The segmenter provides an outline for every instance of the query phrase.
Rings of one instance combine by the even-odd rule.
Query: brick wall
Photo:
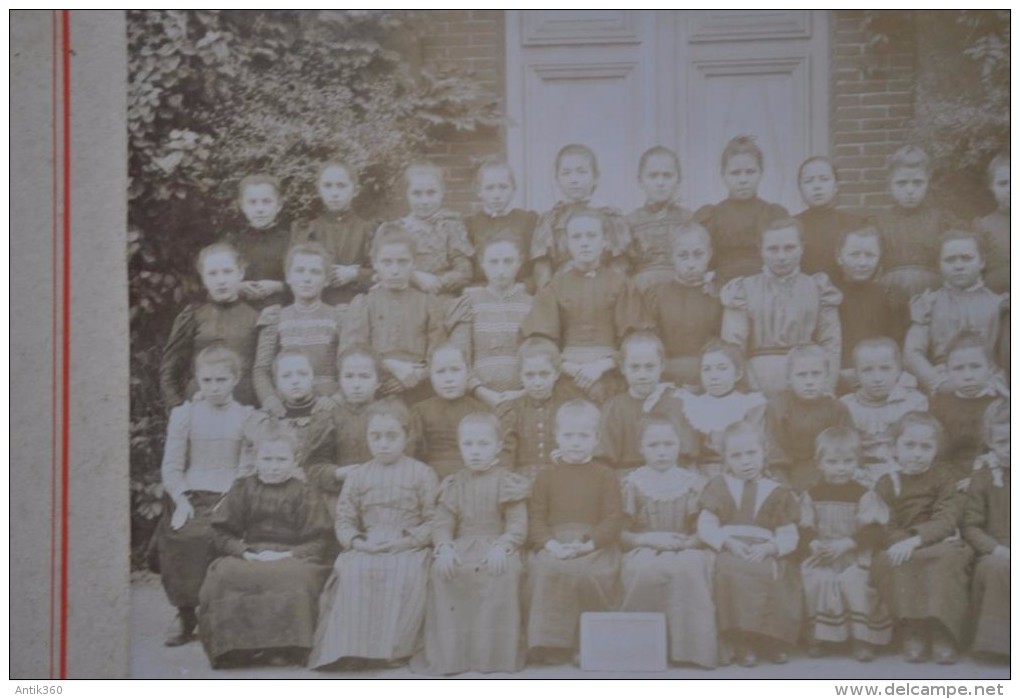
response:
[[[837,11],[833,13],[831,67],[831,148],[841,179],[841,205],[853,208],[870,208],[887,206],[891,203],[886,191],[885,159],[908,140],[910,122],[914,114],[915,59],[916,54],[915,35],[912,23],[904,22],[895,33],[894,40],[884,47],[869,50],[864,25],[865,13],[861,11]]]
[[[505,36],[503,11],[457,10],[429,11],[422,42],[423,58],[426,63],[441,69],[451,66],[467,71],[485,88],[486,96],[498,104],[500,113],[505,112]],[[446,205],[463,212],[470,212],[475,201],[472,184],[475,168],[480,159],[491,154],[505,154],[505,140],[500,128],[484,128],[478,131],[466,133],[453,131],[443,134],[442,141],[429,153],[429,157],[446,170],[447,180]]]

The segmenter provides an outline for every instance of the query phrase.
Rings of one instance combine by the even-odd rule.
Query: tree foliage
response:
[[[375,215],[387,206],[386,194],[404,164],[424,151],[440,129],[468,130],[497,121],[495,111],[470,75],[434,71],[421,60],[422,13],[379,11],[129,11],[128,12],[129,257],[131,321],[131,451],[133,516],[136,543],[144,540],[160,510],[159,464],[166,417],[160,402],[157,373],[162,347],[174,316],[200,289],[191,265],[197,250],[240,222],[235,204],[237,183],[244,175],[263,170],[280,178],[288,214],[295,218],[310,213],[315,199],[315,165],[329,158],[345,159],[361,171],[362,188],[356,207]]]

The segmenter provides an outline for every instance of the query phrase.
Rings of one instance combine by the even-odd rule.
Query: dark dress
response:
[[[285,269],[286,255],[291,242],[291,223],[282,215],[266,229],[258,229],[246,224],[226,234],[224,241],[234,246],[239,252],[245,264],[244,280],[249,281],[270,280],[284,282],[286,277]],[[258,310],[276,304],[284,305],[294,300],[288,288],[282,292],[249,302]]]
[[[1010,291],[1010,213],[997,210],[975,221],[975,227],[983,236],[985,266],[984,279],[987,286],[997,293],[1005,293]]]
[[[996,468],[994,463],[975,473],[965,500],[962,522],[964,539],[974,548],[978,556],[971,587],[972,615],[975,624],[973,646],[973,651],[1010,655],[1010,559],[991,555],[997,546],[1010,547],[1010,468]]]
[[[761,231],[771,223],[789,215],[785,208],[780,205],[755,197],[747,200],[727,199],[714,205],[707,205],[695,212],[695,220],[705,226],[711,234],[713,249],[713,260],[719,285],[737,277],[754,275],[760,271],[762,264],[759,249]]]
[[[566,402],[583,397],[582,393],[568,377],[561,377],[556,382],[549,398],[540,402],[526,394],[498,407],[503,438],[503,449],[501,460],[514,471],[526,476],[533,481],[542,470],[552,464],[551,452],[556,448],[554,431],[556,411]]]
[[[370,253],[371,240],[374,225],[348,210],[341,212],[324,211],[315,218],[295,224],[292,236],[292,243],[319,242],[330,252],[332,265],[356,265],[360,268],[356,279],[343,286],[327,286],[321,297],[326,303],[336,306],[349,303],[357,294],[366,292],[371,286],[374,273],[371,266]]]
[[[933,618],[941,622],[960,645],[968,610],[967,588],[973,552],[959,537],[954,536],[959,520],[960,510],[955,481],[945,466],[937,463],[920,474],[896,473],[882,476],[874,488],[890,510],[887,532],[887,546],[917,535],[922,541],[908,561],[898,566],[893,566],[884,552],[874,558],[873,567],[876,583],[894,618],[901,620],[919,620]]]
[[[801,223],[803,234],[803,253],[801,261],[801,270],[808,274],[824,272],[834,279],[837,269],[836,258],[842,236],[848,231],[857,230],[865,224],[866,219],[858,215],[829,206],[809,208],[797,215],[796,219]]]
[[[278,484],[265,484],[255,475],[237,481],[213,514],[212,522],[217,550],[221,556],[211,564],[200,593],[199,625],[204,649],[214,667],[230,652],[283,649],[306,652],[311,648],[318,614],[318,598],[330,570],[323,557],[332,538],[330,517],[323,502],[309,485],[294,478]],[[269,562],[244,560],[245,551],[290,551],[293,557]]]
[[[925,202],[913,209],[904,209],[898,206],[875,217],[872,224],[880,231],[882,246],[882,266],[885,272],[881,280],[883,284],[899,289],[907,298],[938,287],[940,283],[939,267],[940,237],[953,223],[952,219]]]
[[[412,432],[418,436],[415,452],[416,457],[433,468],[440,480],[464,467],[458,444],[458,429],[461,419],[470,414],[492,412],[485,404],[472,396],[465,396],[452,400],[434,396],[412,406],[413,427]]]
[[[861,340],[879,337],[889,337],[901,346],[910,323],[908,300],[897,289],[884,286],[872,280],[862,282],[846,280],[838,270],[832,280],[844,297],[839,309],[842,337],[841,368],[854,368],[853,349]]]
[[[652,287],[644,294],[644,307],[650,323],[654,326],[665,347],[666,355],[666,364],[663,378],[678,385],[700,386],[701,350],[709,340],[719,336],[721,330],[723,307],[719,298],[718,288],[711,279],[698,286],[688,286],[674,279]]]
[[[168,411],[191,398],[198,391],[194,378],[194,358],[205,348],[215,342],[222,343],[237,353],[241,361],[241,375],[234,391],[235,400],[244,405],[254,405],[256,401],[252,378],[252,368],[256,348],[258,311],[247,302],[240,300],[230,303],[207,302],[199,305],[188,305],[176,318],[165,346],[160,367],[160,386],[165,407]]]
[[[987,395],[975,398],[966,398],[953,394],[937,394],[930,399],[930,412],[939,420],[945,431],[945,444],[939,456],[951,470],[953,478],[958,481],[971,476],[974,461],[985,449],[983,438],[983,419],[988,406],[1000,396],[994,395]]]
[[[474,250],[474,283],[481,285],[487,284],[481,265],[487,241],[495,237],[508,238],[516,242],[521,256],[522,265],[516,278],[525,283],[529,293],[534,291],[531,281],[531,270],[530,253],[533,234],[538,221],[538,214],[532,211],[520,209],[514,209],[495,217],[484,211],[480,211],[464,219],[468,234],[469,241]]]
[[[815,441],[818,435],[827,428],[835,426],[854,427],[850,413],[845,405],[832,396],[826,396],[810,401],[799,398],[788,389],[775,396],[768,402],[765,412],[766,435],[768,446],[768,464],[774,475],[797,492],[803,492],[817,483],[820,477],[820,473],[815,462]]]

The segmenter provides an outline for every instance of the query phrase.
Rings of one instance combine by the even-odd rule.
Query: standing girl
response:
[[[400,662],[414,654],[420,645],[430,557],[430,523],[432,519],[437,481],[434,470],[404,454],[411,422],[410,412],[399,401],[389,400],[373,405],[366,432],[373,459],[355,470],[346,481],[336,507],[336,534],[342,549],[323,592],[318,626],[309,666],[320,669],[363,668],[365,661]]]
[[[804,249],[801,268],[806,273],[826,272],[831,278],[835,270],[836,256],[842,237],[848,231],[858,229],[865,223],[863,218],[837,208],[838,182],[833,164],[826,156],[812,156],[801,164],[798,171],[798,181],[801,197],[807,208],[796,216],[802,227],[804,238]]]
[[[646,197],[645,205],[627,215],[626,221],[631,233],[630,266],[637,287],[643,292],[661,283],[674,279],[674,269],[672,257],[673,243],[673,231],[690,221],[692,213],[675,202],[681,179],[681,171],[679,159],[675,152],[659,145],[643,152],[639,162],[638,181]]]
[[[330,305],[348,304],[358,293],[366,292],[371,286],[373,273],[371,268],[369,254],[372,226],[352,210],[352,202],[358,192],[358,172],[346,163],[338,161],[329,161],[319,166],[316,179],[322,210],[318,216],[295,226],[291,243],[319,242],[331,254],[332,262],[323,299]]]
[[[255,396],[251,376],[251,367],[255,354],[258,312],[239,297],[245,268],[236,249],[225,243],[218,243],[202,248],[197,259],[197,267],[208,295],[207,303],[187,306],[175,320],[165,347],[160,367],[160,384],[165,407],[170,410],[190,399],[197,391],[197,385],[191,375],[195,356],[213,343],[220,343],[236,352],[241,362],[239,381],[235,391],[235,399],[245,405],[255,405]]]
[[[554,274],[572,259],[566,239],[566,224],[572,214],[581,209],[589,209],[589,202],[598,184],[599,170],[595,153],[586,145],[570,144],[560,149],[555,159],[555,178],[562,197],[554,207],[541,215],[534,233],[530,254],[533,266],[536,289],[541,289],[547,285]],[[599,207],[598,211],[604,219],[605,246],[603,252],[607,260],[613,260],[616,269],[624,269],[627,263],[625,255],[630,244],[630,234],[626,221],[618,211],[607,207]]]
[[[762,231],[771,223],[789,215],[781,205],[764,201],[756,195],[763,172],[763,153],[750,136],[737,136],[729,141],[723,151],[721,161],[721,175],[728,191],[728,198],[717,204],[704,206],[696,212],[695,219],[709,230],[715,255],[715,268],[718,280],[722,284],[736,277],[754,274],[760,267],[758,244]]]

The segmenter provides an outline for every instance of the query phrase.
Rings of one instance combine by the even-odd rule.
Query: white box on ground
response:
[[[580,638],[580,668],[586,671],[653,672],[661,672],[667,670],[667,637],[665,615],[660,613],[614,612],[588,612],[581,615]]]

